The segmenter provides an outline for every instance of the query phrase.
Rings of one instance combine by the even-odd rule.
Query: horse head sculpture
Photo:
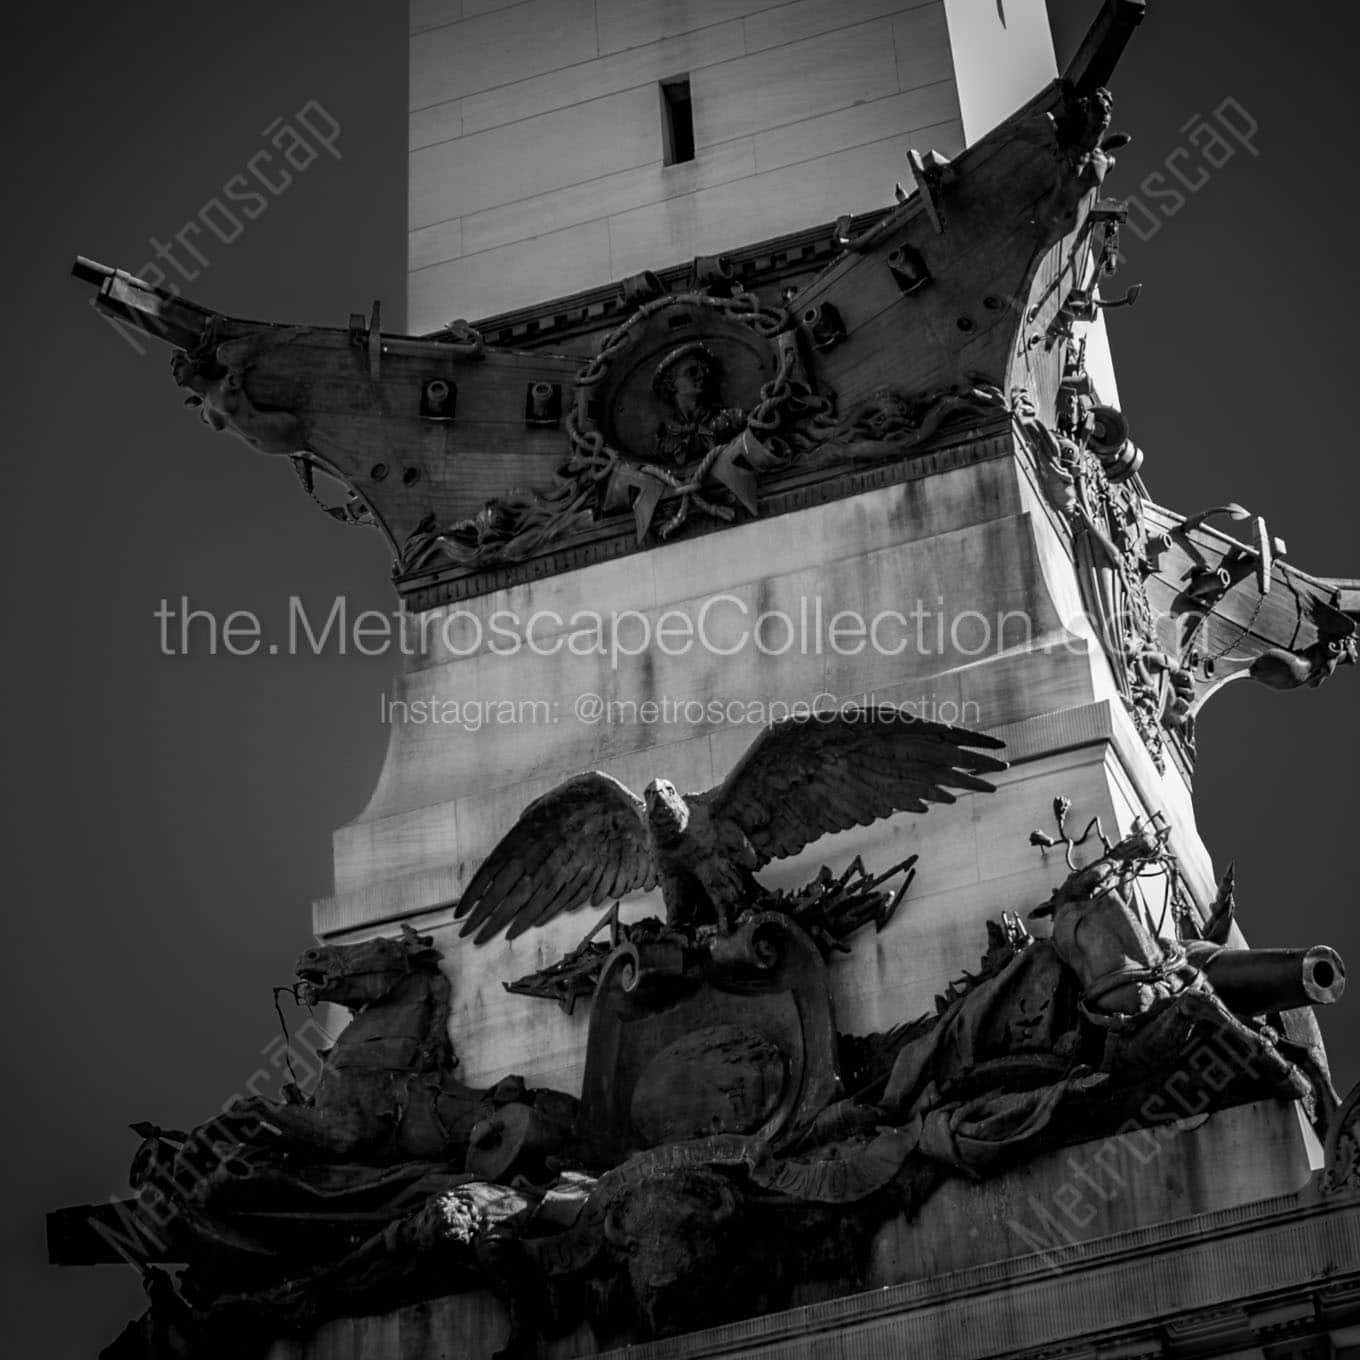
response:
[[[1155,876],[1165,884],[1168,906],[1179,879],[1175,859],[1169,848],[1170,825],[1159,814],[1148,822],[1136,822],[1127,836],[1112,844],[1094,821],[1075,843],[1067,838],[1063,824],[1066,808],[1057,809],[1063,838],[1054,844],[1066,844],[1069,866],[1074,865],[1070,853],[1094,832],[1100,836],[1104,854],[1070,874],[1045,903],[1029,913],[1031,919],[1052,918],[1052,947],[1083,984],[1082,1007],[1089,1015],[1142,1015],[1190,987],[1197,986],[1200,975],[1176,942],[1159,937],[1166,921],[1154,925],[1137,886],[1137,880]]]
[[[352,944],[319,945],[302,952],[297,961],[295,972],[299,980],[293,991],[298,1001],[308,1006],[328,1001],[355,1012],[384,999],[410,974],[438,975],[439,952],[430,936],[422,936],[406,923],[399,937],[380,937]]]

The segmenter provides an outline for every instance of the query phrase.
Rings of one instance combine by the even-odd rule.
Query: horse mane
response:
[[[436,965],[432,970],[431,992],[433,1005],[429,1036],[418,1054],[418,1070],[453,1073],[461,1063],[453,1046],[450,1032],[451,1016],[451,985],[448,978]]]

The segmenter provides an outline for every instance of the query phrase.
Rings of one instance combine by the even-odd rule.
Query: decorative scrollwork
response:
[[[1008,409],[1004,393],[982,375],[971,375],[970,382],[914,395],[894,388],[879,388],[838,422],[824,419],[814,427],[821,439],[807,447],[803,461],[811,465],[902,457],[940,432],[953,419],[977,419],[1002,414]]]

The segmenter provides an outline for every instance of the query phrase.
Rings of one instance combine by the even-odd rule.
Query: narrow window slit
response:
[[[662,113],[663,163],[669,165],[692,161],[695,157],[694,131],[690,81],[688,75],[660,82]]]

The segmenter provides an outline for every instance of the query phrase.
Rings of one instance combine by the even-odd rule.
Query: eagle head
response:
[[[686,829],[690,814],[687,803],[670,782],[663,779],[655,779],[645,788],[644,797],[648,820],[655,834],[663,841],[676,840]]]

